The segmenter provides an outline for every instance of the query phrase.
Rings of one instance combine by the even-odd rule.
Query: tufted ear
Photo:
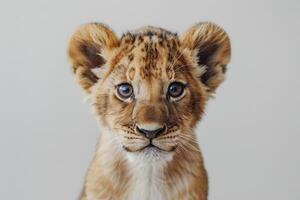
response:
[[[70,61],[72,65],[73,72],[76,80],[85,91],[89,93],[92,86],[98,81],[99,77],[94,73],[93,73],[92,69],[99,68],[105,64],[109,53],[112,50],[118,45],[118,40],[116,36],[109,28],[102,24],[94,23],[89,23],[81,26],[75,31],[70,40],[68,52]]]
[[[191,50],[195,61],[195,64],[199,67],[204,67],[205,69],[204,73],[201,74],[200,78],[201,82],[207,86],[208,92],[214,92],[215,90],[224,79],[225,78],[226,66],[229,63],[231,51],[229,38],[225,31],[222,28],[215,24],[207,22],[203,23],[199,23],[195,25],[190,28],[182,35],[181,40],[183,47]]]

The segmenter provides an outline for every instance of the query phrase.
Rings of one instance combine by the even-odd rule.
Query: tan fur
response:
[[[93,23],[80,26],[71,37],[69,48],[69,55],[73,70],[75,79],[89,96],[96,116],[102,128],[101,138],[94,157],[87,174],[81,200],[135,200],[139,199],[150,200],[206,200],[208,193],[208,181],[202,157],[194,131],[196,124],[202,117],[206,103],[209,98],[223,80],[227,65],[230,59],[230,41],[223,29],[213,23],[200,23],[191,27],[180,37],[175,34],[160,28],[148,26],[125,34],[119,39],[108,27],[101,24]],[[149,144],[149,140],[136,130],[137,125],[150,128],[166,126],[165,131],[151,142],[158,148],[144,148]],[[183,94],[178,100],[167,96],[168,86],[176,80],[187,85]],[[116,85],[126,82],[131,84],[135,95],[128,99],[123,99],[116,93]],[[101,69],[97,74],[94,69]]]

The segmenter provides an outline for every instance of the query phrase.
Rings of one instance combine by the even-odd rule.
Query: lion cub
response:
[[[206,102],[223,80],[227,65],[230,59],[230,39],[223,29],[212,23],[197,23],[180,36],[164,29],[150,26],[144,27],[117,37],[111,29],[101,23],[91,23],[80,26],[75,32],[71,38],[68,51],[73,73],[76,80],[90,98],[95,115],[100,123],[102,128],[101,137],[93,160],[86,176],[84,188],[80,200],[206,200],[208,193],[208,180],[203,161],[194,130],[197,123],[202,117]]]

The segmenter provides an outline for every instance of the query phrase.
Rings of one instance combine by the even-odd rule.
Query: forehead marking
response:
[[[130,62],[132,62],[134,58],[134,54],[132,53],[131,52],[128,56],[129,63]]]
[[[128,33],[122,37],[122,44],[124,44],[123,48],[125,47],[127,51],[127,56],[129,63],[135,63],[127,71],[126,75],[129,80],[133,80],[136,73],[137,73],[144,79],[160,78],[164,73],[170,79],[174,78],[175,75],[174,66],[179,58],[180,51],[178,49],[180,43],[176,34],[164,31],[159,29],[159,31],[151,31],[132,33]],[[134,68],[138,68],[138,70]]]
[[[145,51],[142,56],[143,56],[141,66],[140,75],[144,78],[152,76],[157,77],[159,77],[161,74],[161,66],[158,66],[159,56],[159,52],[157,48],[157,41],[154,41],[149,38],[149,41],[145,42],[144,47]],[[154,38],[154,36],[150,36],[153,38]]]
[[[130,67],[128,71],[127,72],[127,78],[131,81],[133,81],[135,74],[135,68],[134,67]]]

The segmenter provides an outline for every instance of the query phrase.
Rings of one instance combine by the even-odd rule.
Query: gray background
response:
[[[299,104],[300,42],[300,4],[298,0],[281,1],[277,0],[219,1],[214,0],[204,1],[137,1],[108,1],[78,1],[46,0],[6,1],[1,0],[0,5],[0,57],[1,69],[0,88],[1,92],[0,105],[0,198],[8,200],[74,200],[80,192],[84,175],[91,159],[99,133],[98,128],[87,104],[82,102],[83,96],[79,88],[73,81],[66,55],[67,40],[73,30],[80,24],[92,21],[103,22],[110,25],[119,35],[125,31],[145,25],[158,25],[174,31],[183,32],[192,24],[199,21],[213,21],[223,26],[231,37],[233,51],[226,82],[219,88],[215,99],[210,101],[204,120],[200,124],[198,130],[201,147],[203,151],[210,178],[210,200],[300,200],[300,194],[300,140]]]

